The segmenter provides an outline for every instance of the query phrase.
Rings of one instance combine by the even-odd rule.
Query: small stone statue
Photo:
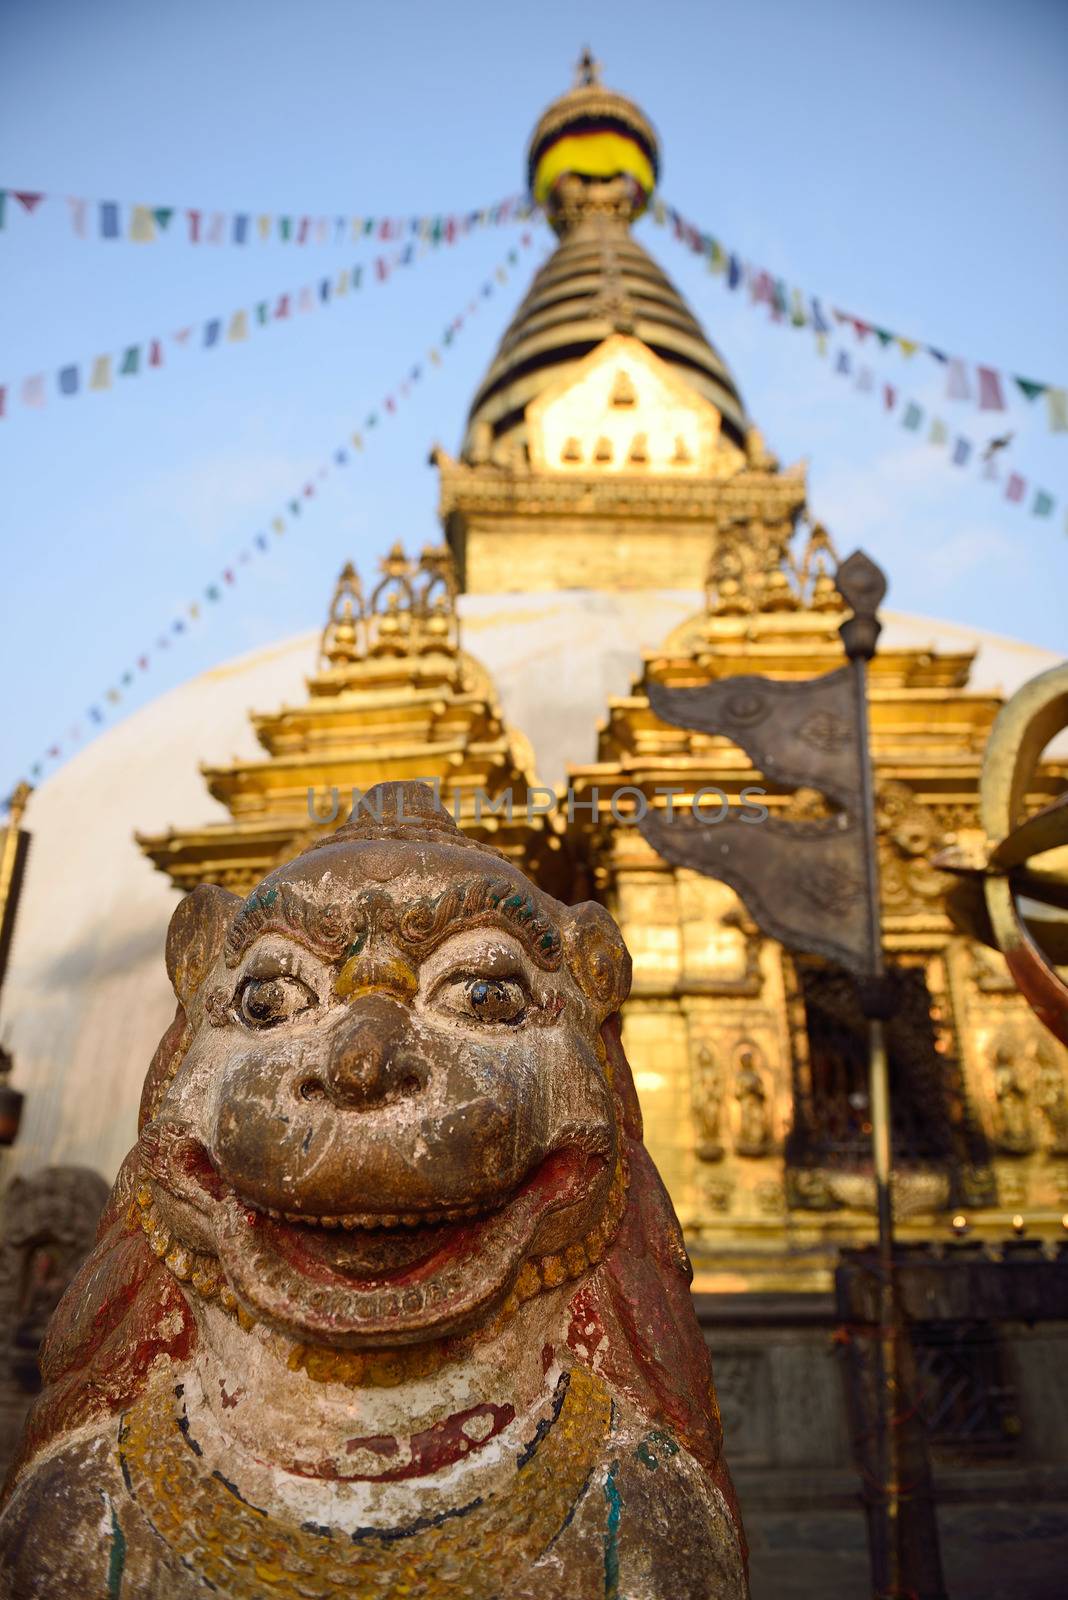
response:
[[[770,1144],[770,1124],[767,1091],[759,1064],[760,1056],[755,1046],[747,1043],[740,1051],[735,1081],[735,1096],[739,1109],[738,1135],[736,1141],[736,1149],[739,1154],[747,1156],[760,1156],[766,1154]]]
[[[1033,1074],[1035,1103],[1047,1126],[1048,1134],[1047,1151],[1052,1156],[1068,1155],[1068,1096],[1064,1072],[1057,1058],[1056,1047],[1045,1035],[1031,1041],[1027,1051]]]
[[[994,1051],[993,1070],[996,1105],[995,1116],[995,1138],[998,1149],[1007,1154],[1020,1155],[1028,1154],[1033,1148],[1033,1136],[1030,1122],[1027,1089],[1017,1063],[1015,1041],[1009,1040],[998,1043]]]
[[[709,1162],[721,1160],[724,1154],[721,1132],[723,1101],[723,1085],[714,1055],[707,1046],[701,1046],[697,1055],[697,1079],[694,1107],[699,1136],[697,1155],[700,1160]]]
[[[369,792],[357,817],[272,874],[246,899],[201,886],[178,905],[167,936],[167,965],[180,1005],[146,1075],[138,1142],[121,1169],[91,1255],[60,1304],[42,1351],[43,1381],[0,1518],[0,1596],[90,1600],[343,1600],[496,1600],[745,1600],[744,1544],[724,1460],[708,1355],[688,1296],[689,1266],[671,1205],[642,1143],[640,1113],[620,1040],[619,1009],[628,991],[630,960],[612,918],[594,903],[568,908],[541,893],[501,853],[464,837],[422,784],[387,784]]]

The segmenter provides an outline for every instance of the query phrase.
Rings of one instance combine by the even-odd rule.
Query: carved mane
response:
[[[723,1493],[737,1527],[741,1522],[725,1462],[709,1352],[694,1317],[689,1289],[692,1272],[670,1200],[643,1142],[641,1112],[621,1040],[621,1018],[617,1008],[605,1020],[601,1033],[630,1180],[625,1213],[613,1244],[572,1295],[569,1341],[575,1360],[594,1367],[654,1424],[667,1423]],[[196,1346],[196,1325],[182,1288],[153,1253],[138,1220],[136,1196],[142,1180],[139,1151],[135,1146],[122,1165],[99,1225],[96,1245],[61,1300],[40,1353],[43,1388],[32,1409],[20,1452],[8,1473],[4,1501],[29,1461],[76,1429],[126,1409],[140,1396],[158,1359],[184,1360]],[[176,1014],[155,1052],[146,1077],[139,1114],[139,1133],[154,1116],[193,1038],[189,1018],[202,980],[220,951],[237,897],[203,886],[179,904],[168,935],[167,966],[179,998]],[[568,956],[571,960],[595,910],[574,907]],[[595,987],[605,979],[595,939],[584,982]],[[621,1001],[618,976],[612,1001]]]

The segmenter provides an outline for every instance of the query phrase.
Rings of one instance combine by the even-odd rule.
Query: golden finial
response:
[[[33,791],[31,786],[23,779],[17,784],[5,802],[8,812],[8,826],[16,829],[20,826],[29,798]]]
[[[599,85],[601,81],[601,69],[600,64],[593,56],[590,49],[587,45],[583,50],[576,67],[575,87],[581,87],[595,85]]]
[[[320,646],[320,657],[334,667],[343,667],[360,659],[363,653],[361,635],[365,614],[361,583],[354,565],[348,561],[341,571],[332,599]]]
[[[419,607],[425,638],[424,650],[434,652],[452,652],[459,649],[459,622],[456,607],[456,600],[459,588],[452,554],[447,545],[425,547],[420,558],[419,571],[423,581],[419,593]]]
[[[638,105],[601,83],[600,66],[587,47],[577,63],[574,86],[548,106],[535,128],[528,151],[528,180],[534,203],[543,207],[554,230],[561,236],[590,216],[610,216],[627,225],[643,212],[656,187],[659,168],[658,140],[651,124]]]

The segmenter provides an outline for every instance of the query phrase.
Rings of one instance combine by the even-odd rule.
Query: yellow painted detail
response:
[[[543,203],[558,179],[565,173],[572,172],[588,177],[608,178],[620,173],[625,173],[635,178],[648,195],[655,189],[655,176],[649,159],[636,141],[620,133],[605,131],[595,133],[566,135],[551,145],[538,162],[535,170],[533,190],[536,202]]]
[[[418,990],[418,976],[409,963],[399,958],[384,959],[354,954],[343,966],[336,979],[335,990],[340,998],[352,999],[375,993],[389,994],[402,1000],[411,1000]]]

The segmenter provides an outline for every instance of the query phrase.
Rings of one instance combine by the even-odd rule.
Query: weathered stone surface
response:
[[[100,1215],[108,1197],[108,1185],[98,1173],[76,1166],[47,1167],[29,1177],[15,1176],[0,1201],[0,1473],[5,1472],[18,1446],[33,1397],[41,1387],[36,1356],[43,1336],[64,1291],[93,1247]]]
[[[629,958],[614,922],[595,904],[567,908],[539,892],[504,858],[463,838],[421,785],[383,785],[357,820],[272,874],[247,900],[202,887],[178,906],[167,940],[167,966],[180,1006],[146,1076],[139,1142],[119,1174],[94,1251],[61,1303],[42,1352],[44,1378],[0,1521],[0,1595],[177,1600],[202,1594],[316,1600],[345,1595],[580,1600],[740,1600],[747,1594],[742,1538],[725,1463],[708,1357],[689,1298],[689,1265],[669,1199],[642,1145],[640,1114],[620,1040],[618,1013],[629,984]]]

